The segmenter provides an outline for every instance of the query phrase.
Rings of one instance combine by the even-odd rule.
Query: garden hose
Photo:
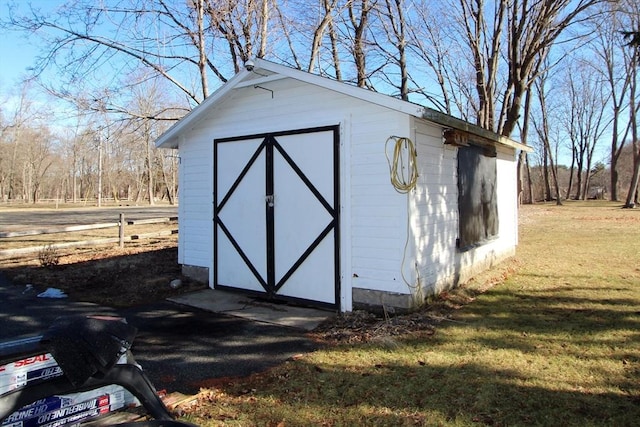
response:
[[[410,138],[404,137],[392,136],[387,139],[385,146],[385,153],[389,165],[391,182],[397,192],[404,193],[408,193],[416,186],[418,177],[417,164],[417,153],[413,142]],[[392,160],[390,159],[387,147],[391,140],[394,144]]]

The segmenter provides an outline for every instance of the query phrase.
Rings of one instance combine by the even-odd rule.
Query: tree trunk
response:
[[[630,208],[634,207],[637,200],[638,184],[640,177],[640,142],[638,139],[638,133],[637,114],[638,105],[636,104],[637,82],[637,66],[636,66],[631,70],[630,89],[630,93],[629,97],[630,107],[629,121],[630,121],[633,146],[633,158],[634,162],[633,175],[626,200],[625,207]],[[640,56],[640,47],[635,47],[634,55],[634,65],[638,65],[637,61]]]
[[[153,167],[153,153],[151,147],[151,142],[147,140],[146,148],[147,146],[147,157],[146,161],[147,175],[147,189],[149,197],[149,205],[155,205],[154,198],[154,190]]]
[[[575,147],[571,150],[573,151],[571,165],[569,171],[569,180],[567,189],[566,194],[566,199],[569,200],[571,196],[572,187],[573,185],[573,181],[575,170],[576,151]]]
[[[204,18],[204,7],[203,0],[197,0],[195,3],[197,19],[198,35],[197,33],[198,41],[198,49],[199,55],[198,64],[203,100],[207,98],[208,94],[207,64]]]
[[[331,44],[331,48],[333,64],[335,72],[335,79],[342,82],[341,62],[338,42],[339,38],[336,33],[335,25],[332,19],[329,23],[329,35]]]
[[[533,187],[531,175],[531,171],[528,154],[525,153],[525,157],[527,176],[528,189],[528,193],[529,203],[533,204],[534,203],[535,203],[533,192]]]
[[[357,87],[366,87],[367,83],[365,44],[365,34],[368,24],[368,16],[370,9],[369,0],[360,0],[360,16],[356,18],[355,10],[351,2],[349,6],[349,15],[354,29],[353,54],[357,75]]]
[[[620,152],[621,147],[618,147],[618,122],[620,114],[619,107],[615,106],[613,110],[612,129],[612,135],[610,157],[611,155],[610,164],[610,201],[618,201],[619,196],[618,193],[618,187],[619,173],[617,169]],[[614,97],[614,103],[618,101]]]
[[[579,200],[581,192],[583,180],[584,166],[584,156],[582,150],[577,153],[577,157],[576,161],[577,165],[576,172],[576,189],[574,197],[575,200]]]
[[[268,33],[269,23],[269,9],[268,0],[262,0],[261,16],[260,17],[261,21],[260,30],[260,46],[257,55],[258,58],[264,58],[267,52]]]
[[[638,197],[638,188],[640,177],[640,141],[638,141],[637,123],[635,122],[636,118],[635,110],[631,112],[633,146],[633,173],[624,208],[634,208]]]
[[[619,173],[617,169],[618,163],[618,159],[616,156],[612,156],[610,164],[610,201],[618,201],[618,189]]]
[[[320,54],[320,49],[325,32],[333,18],[332,14],[336,3],[335,0],[323,0],[324,16],[314,31],[311,46],[311,51],[309,57],[309,64],[307,68],[307,72],[313,72]]]
[[[543,148],[543,164],[544,192],[545,190],[544,199],[546,201],[551,201],[552,199],[550,179],[549,164],[549,160],[550,154],[547,141],[545,137],[545,142]]]
[[[521,151],[518,159],[517,174],[518,196],[518,202],[522,204],[523,180],[523,176],[522,172],[526,164],[528,169],[528,163],[527,154],[525,151]],[[522,143],[527,145],[529,128],[530,113],[531,95],[531,91],[528,90],[524,108],[525,114],[522,126]],[[529,180],[529,191],[531,191],[530,182]]]
[[[637,146],[640,144],[634,144],[634,155],[633,170],[633,174],[624,207],[627,208],[634,208],[637,201],[638,184],[640,177],[640,151]]]
[[[396,62],[399,68],[400,80],[399,88],[400,98],[405,101],[409,101],[408,76],[408,68],[406,54],[406,22],[404,14],[405,5],[403,4],[403,0],[385,0],[387,16],[389,23],[389,30],[387,30],[387,39],[391,41],[397,50],[397,56],[391,60]]]

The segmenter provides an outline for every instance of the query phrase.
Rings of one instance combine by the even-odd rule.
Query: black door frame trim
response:
[[[278,299],[326,308],[340,309],[340,222],[339,218],[340,206],[340,165],[339,161],[340,141],[340,125],[316,127],[269,133],[254,134],[225,138],[214,139],[214,198],[213,202],[214,250],[213,266],[214,270],[214,289],[225,289],[252,294],[273,299]],[[273,161],[274,151],[277,151],[332,217],[329,223],[277,283],[275,279],[275,251],[274,208],[269,206],[269,200],[265,201],[266,240],[265,245],[267,260],[267,276],[265,280],[249,259],[220,218],[219,214],[248,172],[258,159],[264,149],[265,155],[265,193],[268,197],[274,193],[273,170]],[[333,206],[326,200],[309,179],[286,152],[277,140],[278,137],[330,131],[333,135]],[[334,275],[335,303],[329,303],[309,300],[302,298],[284,296],[277,294],[280,289],[332,230],[334,231]],[[219,283],[217,262],[218,236],[219,228],[224,233],[252,273],[264,289],[264,293],[239,288]],[[234,182],[219,202],[218,181],[218,145],[224,143],[248,140],[263,139],[260,143]]]

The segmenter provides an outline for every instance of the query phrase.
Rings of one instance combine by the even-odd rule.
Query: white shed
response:
[[[185,274],[208,281],[211,288],[239,291],[257,295],[346,311],[362,306],[409,308],[424,301],[425,297],[451,287],[515,253],[517,241],[517,149],[529,150],[526,146],[425,107],[260,59],[240,72],[156,140],[157,147],[179,148],[180,165],[179,226],[179,260]],[[408,192],[399,192],[390,180],[392,169],[406,175],[412,169],[410,147],[415,146],[417,181]],[[400,160],[396,169],[390,168],[395,150]]]

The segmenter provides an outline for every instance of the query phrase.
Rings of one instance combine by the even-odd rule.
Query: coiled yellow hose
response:
[[[404,193],[408,193],[416,186],[418,177],[417,158],[417,153],[413,141],[406,137],[390,136],[385,143],[385,153],[389,165],[391,182],[397,192]],[[394,143],[392,159],[389,157],[389,153],[387,148],[390,141]]]

